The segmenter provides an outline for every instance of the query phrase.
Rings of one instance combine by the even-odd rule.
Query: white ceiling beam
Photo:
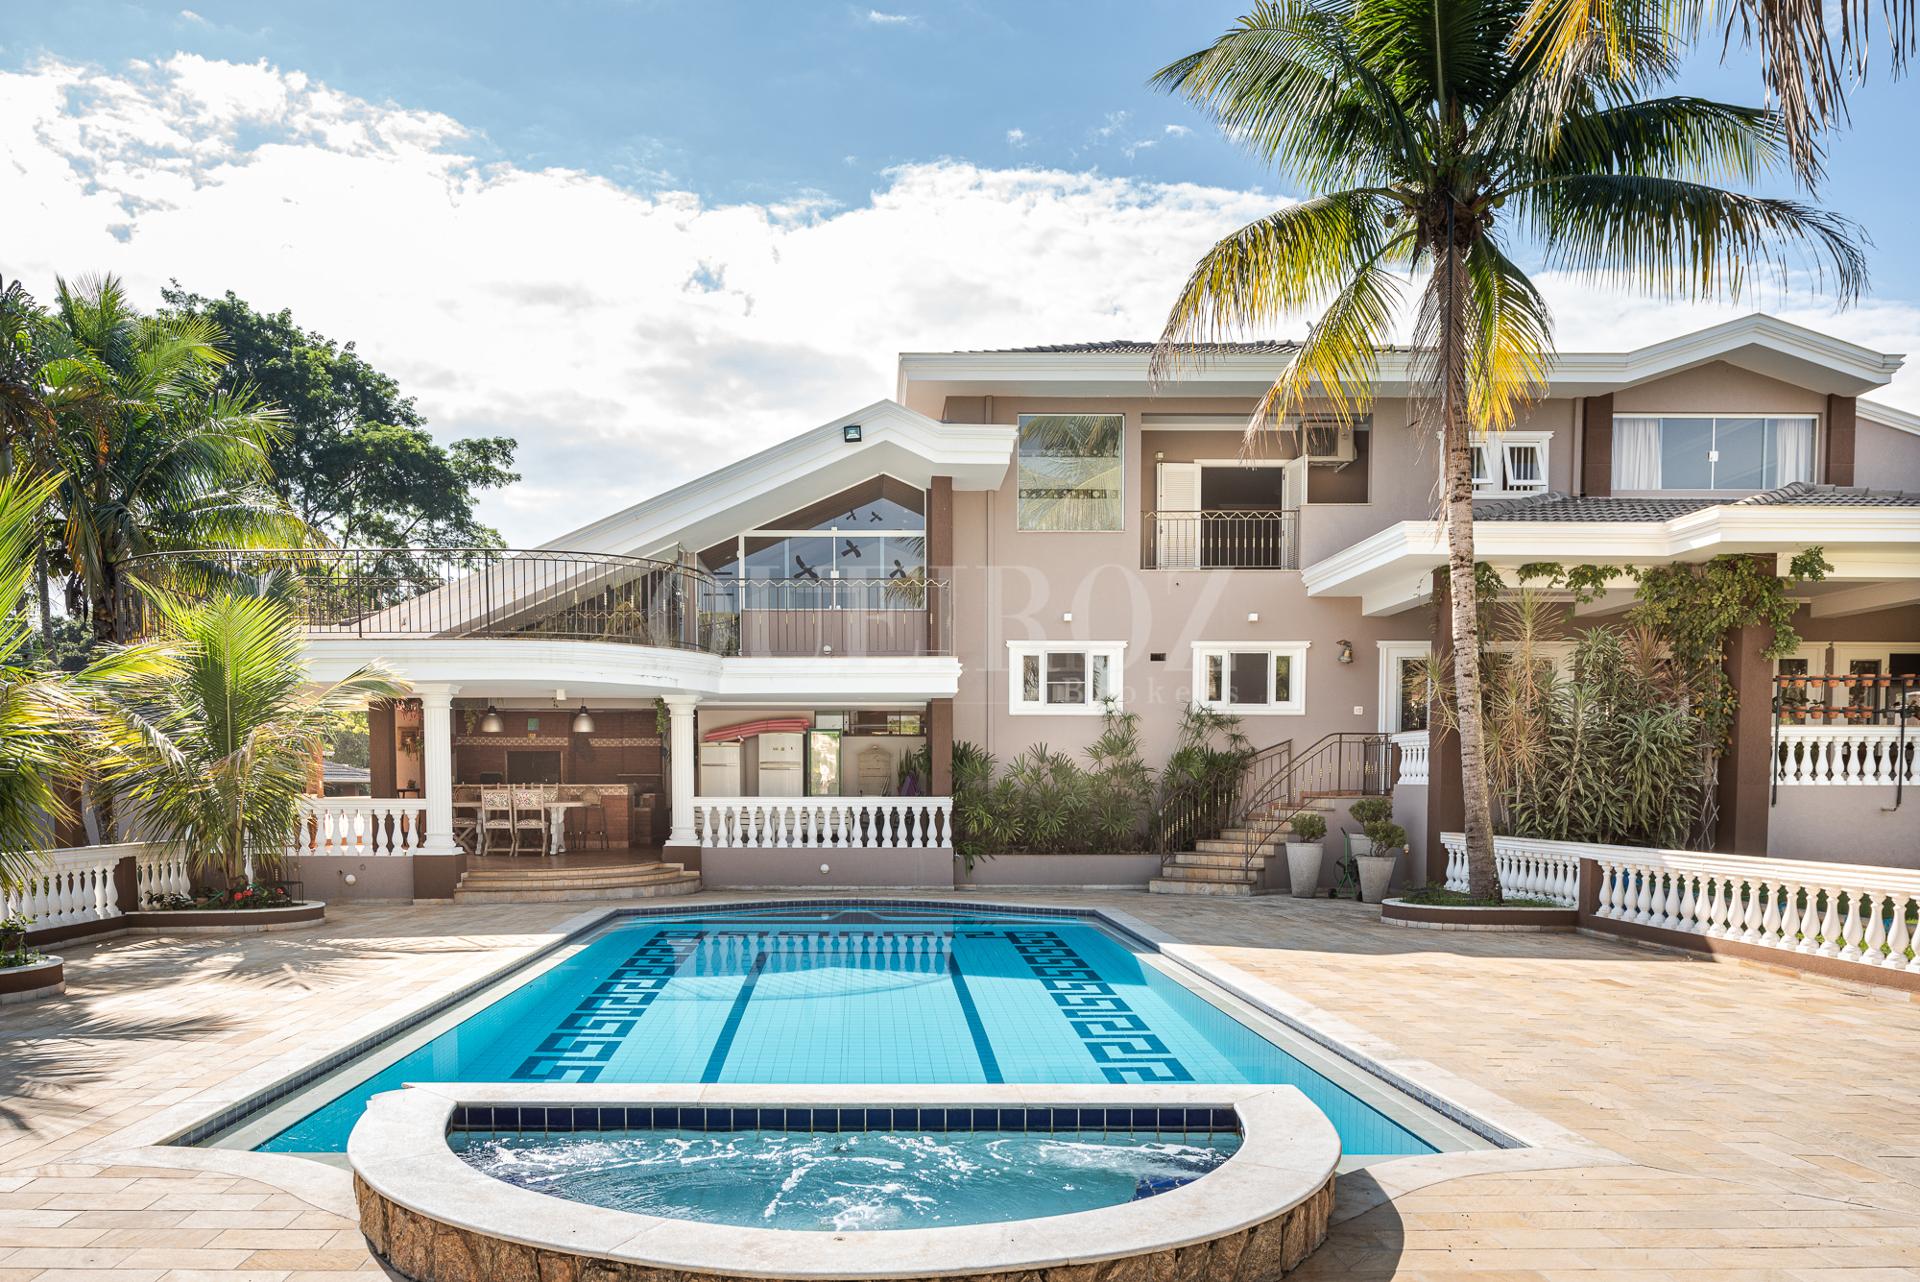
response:
[[[1817,618],[1842,617],[1920,603],[1920,578],[1906,578],[1846,588],[1812,597],[1809,604],[1810,615]]]

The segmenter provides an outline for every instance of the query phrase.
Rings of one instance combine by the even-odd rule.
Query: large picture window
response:
[[[1198,643],[1194,644],[1194,702],[1208,708],[1237,715],[1304,714],[1306,654],[1309,642],[1292,642],[1257,645]]]
[[[1122,696],[1121,677],[1124,643],[1081,643],[1009,642],[1009,710],[1016,715],[1099,715],[1110,701],[1117,707]]]
[[[1122,460],[1123,418],[1119,415],[1022,414],[1018,422],[1018,528],[1027,531],[1116,531],[1123,528]]]
[[[1815,417],[1809,416],[1686,416],[1616,415],[1613,424],[1612,479],[1614,491],[1761,491],[1814,478]]]

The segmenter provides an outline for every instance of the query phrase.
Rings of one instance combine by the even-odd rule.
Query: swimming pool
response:
[[[252,1145],[260,1151],[339,1153],[370,1096],[413,1082],[616,1083],[1207,1083],[1295,1085],[1328,1116],[1349,1156],[1433,1153],[1438,1146],[1408,1123],[1410,1108],[1370,1102],[1323,1072],[1208,1000],[1085,919],[949,910],[809,907],[718,910],[627,919],[382,1067],[343,1070],[291,1106],[300,1115]]]

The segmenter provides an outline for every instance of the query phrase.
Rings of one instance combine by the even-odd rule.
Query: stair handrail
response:
[[[1256,838],[1245,843],[1242,875],[1250,875],[1255,854],[1273,841],[1287,824],[1307,790],[1344,795],[1383,796],[1391,794],[1397,748],[1388,732],[1328,732],[1295,756],[1239,807],[1239,823],[1251,827],[1260,810],[1273,809],[1265,825],[1257,828]],[[1318,770],[1327,772],[1336,786],[1311,790],[1294,788],[1297,782],[1317,777]],[[1163,858],[1163,872],[1177,852],[1168,851]],[[1356,767],[1353,779],[1344,774],[1349,765]],[[1357,781],[1358,787],[1338,786]]]

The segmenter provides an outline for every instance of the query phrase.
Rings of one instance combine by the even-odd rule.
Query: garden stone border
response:
[[[49,955],[36,962],[20,966],[0,968],[0,1006],[12,1005],[61,995],[64,991],[64,958]]]
[[[1380,904],[1382,923],[1397,927],[1486,932],[1573,932],[1580,926],[1577,908],[1560,906],[1546,907],[1506,906],[1491,907],[1418,904],[1399,898],[1388,898]]]
[[[124,915],[126,929],[141,934],[251,934],[293,930],[321,923],[325,916],[326,901],[303,901],[276,908],[143,910]]]

